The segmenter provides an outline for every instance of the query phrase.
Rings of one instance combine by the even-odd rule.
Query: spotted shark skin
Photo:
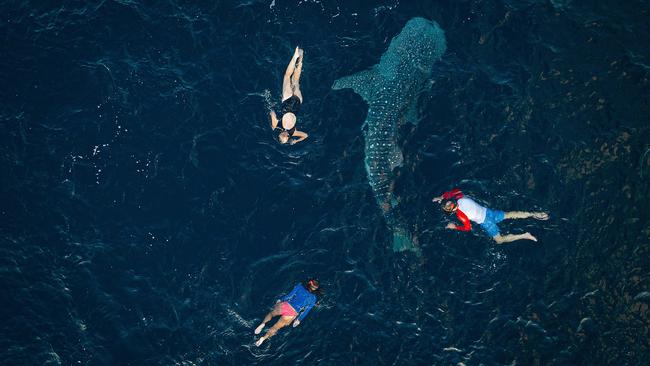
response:
[[[381,57],[380,62],[369,69],[336,80],[332,88],[336,90],[349,88],[361,96],[368,104],[368,113],[362,129],[365,137],[365,166],[370,186],[389,226],[393,233],[393,250],[397,252],[407,250],[418,251],[409,232],[396,216],[395,209],[397,202],[393,195],[394,169],[402,165],[403,161],[402,151],[397,144],[398,124],[405,116],[410,108],[414,106],[417,95],[424,85],[432,76],[435,64],[446,51],[446,41],[444,32],[437,23],[420,17],[409,20],[399,34],[392,39],[388,48]]]

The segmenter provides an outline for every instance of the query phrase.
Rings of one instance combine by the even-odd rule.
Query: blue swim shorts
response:
[[[499,222],[503,221],[505,217],[505,212],[498,210],[492,210],[487,208],[484,223],[480,224],[483,229],[487,232],[490,237],[493,237],[500,234],[499,229],[497,225]]]

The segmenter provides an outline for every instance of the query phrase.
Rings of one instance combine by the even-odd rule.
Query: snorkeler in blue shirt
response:
[[[301,284],[297,284],[290,293],[280,298],[276,303],[272,311],[267,314],[261,324],[255,330],[255,334],[260,334],[267,322],[277,315],[281,318],[267,331],[265,335],[255,342],[256,346],[260,346],[264,341],[274,336],[279,329],[288,325],[293,321],[293,327],[298,326],[318,300],[316,295],[320,295],[320,287],[318,279],[310,279]]]

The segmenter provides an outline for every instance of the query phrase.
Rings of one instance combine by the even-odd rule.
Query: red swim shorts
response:
[[[282,302],[278,305],[280,305],[281,311],[281,315],[284,316],[296,316],[297,314],[296,310],[287,302]]]

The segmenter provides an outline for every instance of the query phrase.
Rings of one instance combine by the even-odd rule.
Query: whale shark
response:
[[[393,234],[393,251],[398,252],[407,250],[420,252],[405,224],[401,223],[396,212],[397,200],[393,194],[395,175],[395,169],[403,165],[403,154],[397,142],[399,122],[403,120],[414,123],[413,115],[418,95],[434,72],[434,65],[446,51],[446,41],[444,32],[436,22],[418,17],[409,20],[398,35],[393,38],[377,64],[369,69],[335,80],[332,89],[336,90],[349,88],[361,96],[368,105],[367,117],[362,127],[365,139],[365,157],[364,161],[368,180],[378,204],[382,210],[387,224]]]

